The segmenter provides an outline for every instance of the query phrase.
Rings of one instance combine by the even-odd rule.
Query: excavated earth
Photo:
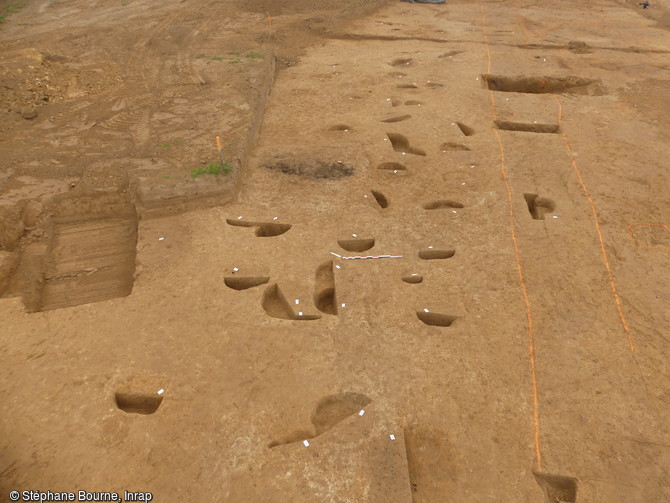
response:
[[[204,0],[0,0],[0,197],[0,500],[11,491],[150,491],[155,501],[389,503],[496,502],[670,502],[670,276],[670,180],[667,161],[670,157],[670,17],[662,1],[643,10],[635,1],[452,2],[439,5],[376,1]],[[219,160],[217,136],[228,168],[221,174],[198,174]]]

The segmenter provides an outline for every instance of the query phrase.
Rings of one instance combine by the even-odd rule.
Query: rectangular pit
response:
[[[47,272],[42,292],[40,310],[44,311],[101,301],[129,295],[132,290],[134,279],[137,232],[137,221],[132,218],[104,218],[93,220],[65,222],[55,224],[53,245],[48,257]]]
[[[531,122],[525,122],[502,120],[495,120],[494,122],[497,128],[501,130],[521,132],[539,133],[558,134],[561,132],[558,124]]]
[[[562,77],[540,76],[509,76],[493,74],[482,74],[482,80],[487,88],[492,91],[516,93],[541,94],[571,94],[597,96],[606,94],[601,84],[596,80],[570,76]]]

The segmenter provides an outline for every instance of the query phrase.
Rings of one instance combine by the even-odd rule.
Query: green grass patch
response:
[[[223,57],[219,56],[213,56],[211,59],[215,61],[223,61],[224,59]]]
[[[13,14],[18,13],[21,9],[25,7],[25,4],[17,2],[13,2],[15,3],[10,3],[3,8],[3,12],[7,14]]]
[[[169,148],[177,146],[182,142],[179,140],[174,140],[174,141],[162,143],[158,143],[157,146],[161,148]]]
[[[263,59],[264,57],[264,55],[256,53],[251,52],[246,55],[246,58],[251,59]]]
[[[227,161],[222,165],[212,162],[208,165],[209,166],[196,168],[191,171],[191,178],[197,178],[203,175],[218,175],[227,174],[231,172],[233,168],[232,164]]]
[[[26,2],[10,2],[3,6],[0,10],[1,14],[0,15],[0,24],[7,22],[10,15],[15,14],[19,12],[26,6]]]

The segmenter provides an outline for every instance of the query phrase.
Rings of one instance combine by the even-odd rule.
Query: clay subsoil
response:
[[[45,0],[0,1],[0,41],[0,501],[12,490],[151,492],[155,501],[440,503],[445,502],[670,502],[670,276],[670,205],[669,188],[670,36],[666,4],[655,2],[645,11],[634,1],[453,2],[440,5],[365,1]],[[219,162],[217,135],[229,172],[199,175],[197,170]]]

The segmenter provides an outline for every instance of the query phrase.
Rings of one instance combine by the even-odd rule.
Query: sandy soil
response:
[[[663,3],[644,11],[634,2],[492,2],[425,5],[396,2],[316,2],[94,1],[70,0],[15,3],[0,30],[0,356],[0,499],[12,490],[152,492],[156,501],[281,502],[662,502],[670,500],[669,280],[666,273],[670,240],[668,112],[670,35]],[[220,136],[232,173],[192,177],[192,171],[217,160],[215,137]]]

